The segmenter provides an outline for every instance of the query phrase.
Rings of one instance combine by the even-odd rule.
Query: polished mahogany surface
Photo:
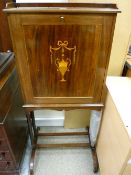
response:
[[[86,3],[86,5],[81,3],[81,7],[77,6],[68,8],[69,3],[61,4],[67,7],[65,8],[58,7],[58,4],[49,3],[51,4],[45,4],[49,7],[24,7],[12,8],[4,10],[8,13],[8,18],[15,52],[16,56],[18,69],[24,98],[25,105],[38,104],[80,104],[103,104],[102,100],[102,96],[104,85],[109,59],[115,22],[116,14],[118,10],[114,4],[90,4]]]

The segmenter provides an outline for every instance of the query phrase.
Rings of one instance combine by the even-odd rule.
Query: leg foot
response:
[[[92,148],[91,146],[92,155],[93,161],[93,172],[96,173],[98,172],[99,166],[97,156],[95,147]]]
[[[34,165],[35,151],[37,149],[33,148],[32,150],[30,162],[30,175],[33,175],[34,173]]]
[[[89,129],[88,127],[88,131],[89,135],[88,133],[89,138],[89,142],[92,154],[93,162],[93,172],[96,173],[97,173],[99,169],[99,165],[97,155],[95,146],[91,146],[91,142],[90,137]]]
[[[37,131],[38,133],[35,123],[34,112],[32,111],[30,112],[26,112],[27,121],[28,125],[29,133],[31,141],[31,149],[32,147],[31,154],[30,164],[29,167],[30,171],[30,175],[33,175],[34,173],[34,161],[36,148],[37,140]]]

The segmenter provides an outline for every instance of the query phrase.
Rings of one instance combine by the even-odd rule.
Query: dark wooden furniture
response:
[[[104,106],[105,81],[109,60],[116,17],[117,12],[119,11],[115,4],[98,4],[78,3],[55,3],[33,4],[15,4],[15,7],[3,10],[7,13],[14,50],[16,57],[18,71],[24,99],[24,107],[26,111],[31,140],[32,142],[32,157],[30,167],[32,174],[33,172],[33,161],[36,148],[46,147],[87,146],[87,144],[49,145],[37,144],[37,137],[45,134],[40,134],[35,124],[34,110],[39,109],[46,109],[67,110],[81,108],[86,109],[101,110]],[[96,157],[95,148],[92,148],[94,163],[94,170],[96,173],[98,166]]]
[[[12,50],[12,44],[10,36],[8,23],[6,14],[3,12],[3,8],[4,8],[6,7],[6,3],[10,0],[1,0],[0,3],[0,21],[1,25],[0,30],[0,51],[2,52],[6,52],[8,50]]]
[[[14,56],[12,53],[0,53],[0,175],[19,175],[20,168],[20,164],[22,160],[22,156],[24,149],[27,137],[27,128],[26,119],[24,111],[21,107],[22,103],[21,97],[18,86],[18,78],[16,72]]]

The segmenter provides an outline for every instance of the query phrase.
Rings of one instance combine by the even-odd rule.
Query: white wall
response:
[[[123,67],[126,57],[127,49],[129,41],[129,39],[131,31],[131,0],[116,0],[119,7],[122,12],[123,13],[118,14],[116,22],[116,26],[115,29],[113,42],[111,54],[110,58],[110,62],[108,72],[109,75],[120,75],[122,71]]]

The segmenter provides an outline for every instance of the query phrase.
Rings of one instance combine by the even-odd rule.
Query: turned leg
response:
[[[32,121],[32,125],[35,137],[37,134],[37,128],[35,122],[35,120],[34,111],[31,111],[30,114]]]
[[[33,111],[31,112],[26,113],[27,120],[29,133],[30,137],[32,150],[31,151],[30,167],[30,175],[33,175],[34,173],[34,160],[35,156],[36,144],[37,138],[36,140],[37,137],[36,136],[37,132],[35,122],[34,116],[34,112]]]
[[[92,154],[93,162],[93,172],[96,173],[98,172],[99,166],[96,152],[96,148],[95,147],[91,147]]]
[[[97,155],[95,146],[91,146],[91,142],[90,138],[89,127],[88,130],[89,142],[92,154],[93,164],[93,172],[96,173],[98,172],[99,166]]]
[[[34,139],[34,135],[32,125],[32,121],[30,115],[30,113],[26,113],[26,115],[28,127],[29,134],[31,142],[31,145],[33,145]]]

